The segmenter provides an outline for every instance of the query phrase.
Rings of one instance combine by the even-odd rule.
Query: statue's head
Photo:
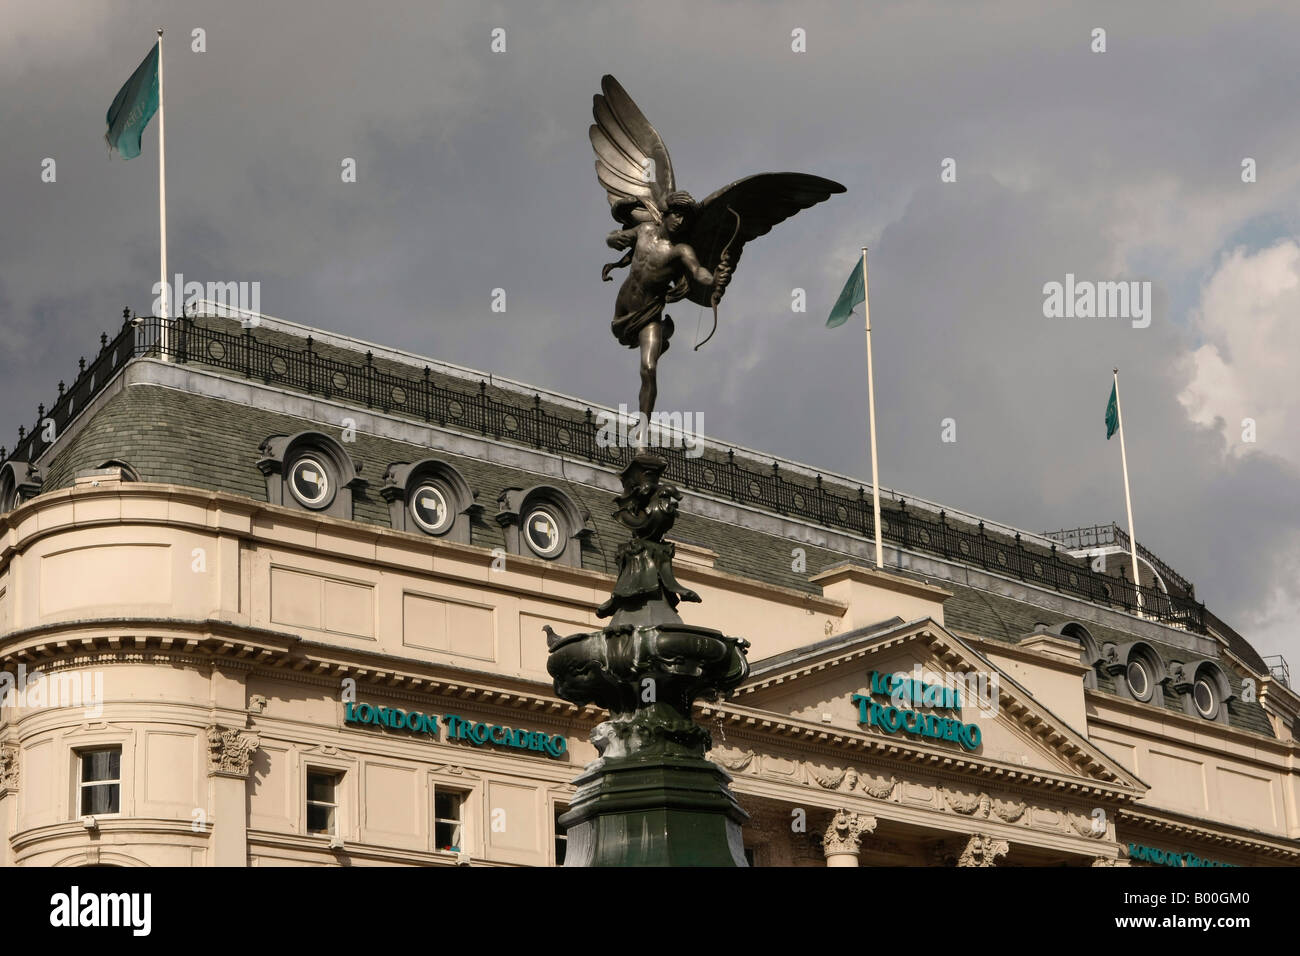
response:
[[[686,191],[674,191],[666,197],[665,203],[664,226],[670,234],[680,233],[688,228],[697,208],[696,203],[692,196]]]

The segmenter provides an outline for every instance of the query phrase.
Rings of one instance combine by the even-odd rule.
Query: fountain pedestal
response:
[[[574,782],[579,788],[573,803],[559,821],[567,830],[566,866],[687,865],[745,866],[740,825],[748,818],[727,787],[731,776],[704,756],[712,744],[711,734],[690,717],[696,699],[716,699],[737,687],[748,676],[747,641],[684,623],[675,609],[681,601],[700,601],[699,596],[677,583],[672,566],[674,546],[662,539],[675,521],[680,492],[661,480],[667,461],[655,455],[639,454],[624,468],[616,516],[634,535],[618,551],[619,574],[611,596],[596,613],[613,619],[603,630],[562,636],[548,630],[548,669],[559,697],[579,705],[596,704],[611,714],[590,736],[600,755]]]

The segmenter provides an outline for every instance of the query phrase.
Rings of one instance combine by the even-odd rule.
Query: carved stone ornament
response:
[[[12,745],[2,745],[0,749],[0,793],[18,791],[20,778],[19,763],[19,748]]]
[[[1105,825],[1098,829],[1094,818],[1090,816],[1079,816],[1072,814],[1067,814],[1070,824],[1075,831],[1082,836],[1093,838],[1099,838],[1104,836],[1106,832]]]
[[[996,840],[986,834],[974,834],[969,839],[965,848],[958,859],[957,866],[962,867],[992,867],[996,865],[997,858],[1007,855],[1009,851],[1009,843],[1004,840]]]
[[[824,773],[810,765],[808,769],[809,775],[822,789],[835,790],[841,790],[847,781],[849,791],[853,788],[857,774],[852,768],[842,769],[832,768]]]
[[[988,818],[991,802],[989,796],[985,793],[971,794],[954,791],[944,787],[942,791],[945,800],[950,808],[959,814],[974,816],[980,818]]]
[[[861,779],[861,789],[869,795],[878,799],[889,799],[898,785],[897,779],[892,774],[887,777],[872,775],[864,775]]]
[[[250,769],[252,755],[260,746],[260,740],[257,735],[237,729],[228,729],[215,726],[207,728],[209,755],[209,775],[246,777]]]
[[[872,774],[864,774],[851,767],[840,769],[834,767],[824,771],[810,763],[807,768],[811,779],[824,789],[850,792],[859,789],[877,799],[889,799],[898,783],[897,779],[892,775],[885,777]]]
[[[1015,822],[1023,817],[1027,809],[1027,805],[1022,801],[1007,800],[996,798],[992,799],[992,812],[1000,819],[1009,823]]]
[[[1118,865],[1118,862],[1116,858],[1099,857],[1094,858],[1089,866],[1094,867],[1114,867]]]
[[[752,763],[756,756],[755,751],[747,749],[743,751],[729,748],[715,748],[710,759],[733,771],[743,771]]]
[[[868,815],[855,813],[841,808],[836,813],[831,823],[826,829],[823,836],[823,850],[827,857],[838,854],[847,854],[858,855],[861,835],[873,832],[877,824],[876,818]]]
[[[476,778],[480,775],[467,771],[462,765],[436,765],[431,768],[432,770],[456,776]]]

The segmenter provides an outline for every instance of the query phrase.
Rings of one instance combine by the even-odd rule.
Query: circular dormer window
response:
[[[538,556],[548,559],[557,557],[564,548],[564,538],[561,525],[552,510],[546,507],[536,507],[529,511],[524,522],[524,536],[529,546]]]
[[[1196,708],[1202,717],[1213,720],[1217,715],[1219,707],[1219,693],[1212,681],[1205,677],[1200,677],[1195,683],[1193,691],[1193,697]]]
[[[1150,671],[1145,661],[1134,659],[1129,662],[1126,671],[1126,677],[1129,689],[1134,697],[1141,701],[1149,701],[1152,695],[1152,683]]]
[[[328,472],[319,459],[311,456],[303,456],[295,461],[290,470],[289,485],[291,492],[298,501],[309,508],[321,508],[328,504],[332,489]]]
[[[437,483],[426,481],[417,486],[411,494],[409,506],[411,516],[420,529],[431,535],[440,535],[446,532],[451,526],[454,514],[448,503],[448,496]]]

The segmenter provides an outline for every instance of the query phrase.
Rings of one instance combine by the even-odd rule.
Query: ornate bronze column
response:
[[[612,594],[596,613],[613,619],[603,630],[563,637],[548,629],[549,667],[557,695],[578,705],[596,704],[611,713],[590,735],[601,756],[575,780],[579,790],[568,812],[559,819],[567,831],[566,866],[683,865],[745,866],[740,826],[748,818],[727,787],[731,775],[703,756],[712,745],[711,734],[691,719],[695,699],[714,699],[738,686],[748,674],[747,641],[683,622],[675,609],[680,601],[699,601],[699,596],[677,583],[672,565],[674,545],[662,539],[675,521],[680,491],[661,480],[667,461],[653,454],[637,454],[622,472],[623,491],[615,515],[633,534],[617,553],[619,574]]]
[[[589,129],[599,179],[619,228],[605,237],[608,245],[627,254],[601,270],[607,282],[613,269],[630,268],[616,300],[611,329],[619,344],[640,352],[640,452],[624,467],[615,515],[633,534],[617,551],[618,577],[610,598],[598,610],[598,617],[613,619],[603,630],[562,637],[547,628],[550,672],[558,696],[578,704],[597,704],[611,714],[591,735],[601,756],[577,779],[578,794],[560,823],[567,828],[566,866],[649,865],[745,865],[740,828],[747,817],[727,788],[729,774],[703,757],[712,744],[709,733],[690,718],[696,698],[712,699],[735,688],[748,675],[745,640],[685,624],[675,610],[680,602],[700,599],[677,582],[672,565],[674,547],[663,539],[675,521],[680,493],[662,480],[667,461],[645,451],[658,393],[657,364],[675,330],[665,306],[685,299],[713,308],[715,330],[719,304],[746,243],[768,233],[776,224],[845,190],[840,183],[803,173],[769,173],[745,178],[699,201],[678,187],[665,142],[616,79],[607,75],[593,101],[594,124]]]

